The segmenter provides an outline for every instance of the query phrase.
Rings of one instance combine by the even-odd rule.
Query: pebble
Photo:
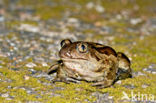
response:
[[[120,80],[119,80],[115,83],[121,85],[122,81]]]
[[[61,94],[54,93],[50,93],[51,96],[53,97],[57,96],[61,97]]]
[[[12,80],[7,78],[3,81],[6,82],[11,83],[12,81]]]
[[[148,84],[144,84],[143,83],[142,88],[146,88],[150,86]]]
[[[11,68],[11,70],[18,71],[19,71],[19,68]]]
[[[53,91],[64,90],[66,88],[60,87],[55,87],[54,86]]]
[[[113,103],[114,102],[113,97],[114,96],[109,96],[109,93],[104,93],[96,92],[92,92],[94,93],[90,94],[98,99],[93,103]]]
[[[6,100],[12,100],[14,98],[6,98]]]
[[[10,85],[6,88],[11,89],[12,89],[12,85],[11,87]]]
[[[32,75],[36,74],[37,72],[37,71],[31,68],[32,69],[28,69],[28,71],[30,71]]]
[[[90,9],[94,7],[95,4],[92,2],[90,2],[86,4],[86,8]]]
[[[97,12],[102,13],[106,10],[105,9],[104,7],[100,5],[96,5],[95,8],[97,11]]]
[[[0,15],[0,22],[4,22],[5,19],[4,16]]]
[[[135,25],[142,22],[142,19],[140,18],[134,18],[130,20],[130,23],[133,25]]]
[[[31,78],[29,76],[25,75],[24,78],[24,80],[29,80]]]
[[[130,89],[132,89],[137,88],[132,84],[126,84],[128,85],[123,85],[123,87]]]
[[[41,66],[45,66],[43,67],[48,66],[48,64],[44,62],[40,63],[43,65]]]
[[[50,83],[43,82],[42,84],[48,86],[50,86],[52,84]]]
[[[34,63],[30,62],[31,63],[26,64],[26,67],[31,68],[38,66]]]
[[[56,73],[52,74],[53,75],[48,75],[48,74],[44,72],[39,72],[41,73],[38,73],[34,75],[33,76],[33,77],[38,78],[45,78],[50,81],[53,80],[56,75]]]
[[[27,24],[21,24],[19,28],[17,29],[30,32],[36,33],[40,31],[40,28],[38,27]]]
[[[143,71],[153,74],[156,74],[156,69],[152,68],[144,68]]]
[[[132,75],[134,77],[141,76],[145,76],[147,75],[139,71],[137,72],[133,72]]]
[[[95,8],[96,11],[100,13],[102,13],[106,10],[105,9],[102,5],[98,4],[94,4],[93,2],[90,2],[86,4],[86,8],[89,9]]]
[[[42,103],[39,101],[27,101],[29,102],[25,102],[28,103]]]
[[[103,33],[108,34],[114,33],[113,32],[113,28],[107,26],[103,26],[102,29],[101,27],[99,32],[103,34]],[[109,37],[108,36],[108,38],[109,38]],[[113,38],[114,38],[114,37],[113,36]]]
[[[9,97],[9,94],[7,93],[3,93],[5,94],[1,94],[1,97],[6,97],[4,98]]]
[[[68,21],[68,23],[78,23],[79,22],[77,18],[69,18]]]

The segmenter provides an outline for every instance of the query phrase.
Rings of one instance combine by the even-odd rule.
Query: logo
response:
[[[155,96],[152,94],[141,94],[139,91],[136,95],[132,90],[130,95],[129,95],[125,92],[123,91],[123,93],[122,91],[123,95],[122,99],[125,99],[131,101],[149,101],[154,102],[155,100]]]

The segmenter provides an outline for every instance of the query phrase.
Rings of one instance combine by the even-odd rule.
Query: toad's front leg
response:
[[[56,72],[57,74],[57,75],[52,81],[53,83],[58,82],[64,82],[68,83],[69,82],[65,79],[68,77],[65,76],[65,72],[62,70],[65,70],[61,68],[64,68],[62,66],[63,64],[61,60],[58,61],[54,64],[49,67],[51,68],[49,68],[47,73],[48,75],[52,74]]]
[[[57,70],[57,77],[56,75],[55,79],[52,80],[53,83],[58,82],[63,82],[69,84],[70,82],[77,83],[81,82],[71,77],[70,76],[68,72],[67,71],[68,69],[62,64],[60,64]]]
[[[61,64],[62,66],[62,60],[57,60],[59,61],[55,61],[50,67],[47,72],[48,75],[52,74],[58,71],[58,70],[60,66]]]

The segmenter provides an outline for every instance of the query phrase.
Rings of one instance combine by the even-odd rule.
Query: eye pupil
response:
[[[81,47],[83,51],[85,50],[85,46],[83,44]]]
[[[77,46],[77,50],[81,53],[86,53],[88,49],[88,47],[86,43],[79,43]]]

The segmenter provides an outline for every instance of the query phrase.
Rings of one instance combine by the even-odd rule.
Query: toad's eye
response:
[[[86,53],[88,50],[88,45],[85,43],[79,43],[77,46],[77,50],[81,53]]]
[[[61,44],[61,48],[62,47],[65,45],[73,43],[70,41],[72,40],[66,39],[64,40],[62,40],[60,44]]]

